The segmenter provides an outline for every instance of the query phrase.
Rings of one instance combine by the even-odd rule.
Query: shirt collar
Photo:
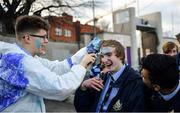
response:
[[[176,89],[171,93],[167,95],[163,95],[163,94],[159,92],[159,93],[163,98],[163,99],[167,101],[174,97],[176,95],[180,88],[180,81],[179,79],[179,83]]]
[[[26,50],[17,43],[16,44],[17,46],[28,55],[32,56],[30,52]]]
[[[112,78],[114,82],[121,76],[127,65],[128,64],[124,64],[119,70],[119,71],[113,74],[112,77]]]

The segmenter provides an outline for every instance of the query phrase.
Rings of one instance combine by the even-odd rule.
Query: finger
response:
[[[103,80],[98,76],[94,77],[96,80],[103,82]]]
[[[99,81],[99,83],[103,88],[104,86],[103,81],[101,81],[103,80]]]
[[[98,91],[99,91],[101,90],[97,87],[92,85],[92,88]]]
[[[89,55],[93,56],[91,57],[96,57],[96,54],[93,53]]]
[[[96,59],[93,57],[92,57],[91,61],[92,59],[92,63],[94,63]]]
[[[92,64],[96,61],[92,58],[88,60],[90,61],[89,62],[88,65]]]
[[[102,80],[101,79],[97,77],[93,77],[95,78],[91,80],[94,82],[98,83]]]
[[[101,87],[105,86],[103,84],[103,80],[99,78],[95,77],[93,78],[95,79],[92,79],[93,82],[100,85]]]
[[[93,82],[93,84],[92,85],[97,87],[98,88],[103,89],[103,85],[98,82],[97,84],[97,82]]]

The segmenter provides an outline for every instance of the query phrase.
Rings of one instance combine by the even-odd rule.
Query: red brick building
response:
[[[57,41],[71,43],[76,43],[79,39],[80,41],[79,37],[80,39],[81,34],[87,33],[89,34],[93,34],[93,26],[85,24],[85,25],[80,24],[80,22],[79,21],[73,22],[73,18],[72,16],[65,13],[63,13],[62,16],[63,17],[49,16],[45,18],[49,21],[50,25],[50,33],[49,31],[50,39],[53,41]],[[96,32],[100,32],[101,31],[100,29],[96,27]]]

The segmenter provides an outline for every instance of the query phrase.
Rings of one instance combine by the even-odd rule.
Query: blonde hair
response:
[[[170,53],[172,49],[176,47],[178,53],[178,46],[173,42],[170,41],[165,43],[164,44],[162,48],[163,49],[163,53],[167,54]]]

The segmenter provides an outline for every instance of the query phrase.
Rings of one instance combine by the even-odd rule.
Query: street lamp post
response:
[[[95,12],[95,7],[94,0],[92,0],[92,4],[93,14],[93,37],[96,37],[96,25]]]

